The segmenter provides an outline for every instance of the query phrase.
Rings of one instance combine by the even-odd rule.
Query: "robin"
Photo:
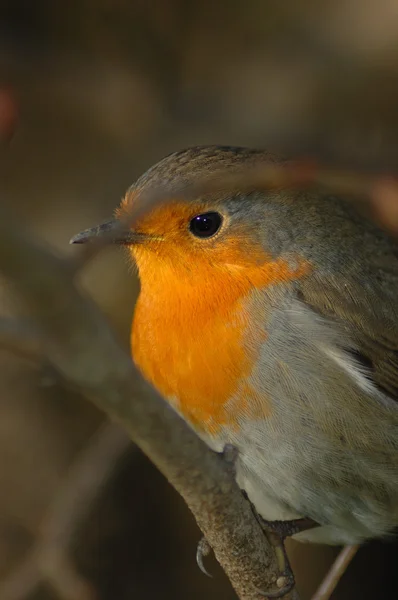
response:
[[[274,159],[262,151],[230,147],[210,146],[187,149],[168,156],[146,172],[125,194],[114,223],[130,218],[133,226],[118,234],[117,241],[126,245],[139,271],[141,290],[135,309],[132,331],[132,356],[145,378],[152,383],[214,451],[221,452],[227,443],[237,448],[236,478],[259,514],[268,522],[308,518],[319,526],[295,534],[296,539],[318,543],[352,545],[390,535],[398,523],[398,249],[396,243],[344,199],[301,190],[270,191],[255,189],[198,193],[184,197],[182,190],[209,176],[227,176],[237,169],[268,163]],[[78,234],[72,241],[82,243],[113,227],[111,223]],[[152,190],[163,189],[163,200],[148,201]]]

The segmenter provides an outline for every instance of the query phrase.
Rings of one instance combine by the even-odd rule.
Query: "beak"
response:
[[[70,239],[70,244],[82,244],[91,242],[100,239],[109,241],[109,243],[124,245],[129,245],[142,243],[151,236],[138,232],[132,231],[124,227],[121,221],[117,220],[111,220],[92,228],[87,229],[77,234]]]

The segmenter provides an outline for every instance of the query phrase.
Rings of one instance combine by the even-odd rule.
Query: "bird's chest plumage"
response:
[[[144,288],[137,303],[132,334],[133,358],[145,376],[177,409],[197,430],[216,435],[222,426],[239,427],[239,415],[254,413],[259,410],[258,402],[253,402],[254,391],[247,382],[254,366],[266,333],[254,324],[255,318],[250,315],[250,294],[240,294],[241,290],[218,289],[217,298],[210,287],[201,292],[194,289],[175,290],[174,294],[148,291]],[[265,401],[262,410],[267,413],[268,408]]]
[[[192,270],[189,260],[159,261],[156,266],[152,256],[136,252],[142,283],[140,296],[137,303],[132,332],[132,348],[134,360],[144,375],[177,409],[197,430],[215,435],[225,426],[238,429],[243,418],[257,420],[266,417],[270,408],[265,395],[249,382],[267,335],[265,314],[269,306],[268,287],[287,292],[291,282],[305,276],[309,270],[309,264],[296,258],[291,264],[284,259],[270,260],[261,249],[251,248],[253,264],[245,262],[243,251],[235,249],[234,261],[229,265],[230,254],[223,255],[220,268],[198,261]]]

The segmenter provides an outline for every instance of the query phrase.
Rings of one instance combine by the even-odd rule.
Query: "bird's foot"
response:
[[[283,598],[287,594],[295,587],[295,579],[294,574],[291,568],[289,559],[286,552],[284,541],[286,536],[283,536],[270,529],[265,529],[263,524],[261,524],[265,534],[268,540],[274,549],[274,551],[277,561],[280,574],[276,582],[278,590],[266,590],[268,591],[258,590],[258,593],[266,598],[273,599]]]
[[[275,520],[277,521],[269,521],[264,519],[259,515],[256,516],[263,530],[267,533],[271,532],[279,536],[283,540],[294,535],[319,526],[320,525],[310,518],[301,518],[284,521]]]
[[[281,574],[278,578],[276,584],[279,589],[272,591],[266,591],[258,590],[258,593],[271,600],[281,598],[288,594],[295,587],[295,579],[285,547],[285,540],[286,538],[301,532],[318,526],[318,524],[311,519],[307,518],[303,518],[287,521],[268,521],[264,519],[254,510],[257,519],[274,550],[278,565]]]

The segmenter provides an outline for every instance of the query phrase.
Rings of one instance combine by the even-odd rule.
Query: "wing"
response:
[[[300,282],[299,298],[317,313],[331,320],[337,320],[354,343],[355,347],[344,349],[365,368],[367,375],[383,393],[398,401],[398,274],[377,270],[361,285],[354,280],[338,276],[310,276]]]

